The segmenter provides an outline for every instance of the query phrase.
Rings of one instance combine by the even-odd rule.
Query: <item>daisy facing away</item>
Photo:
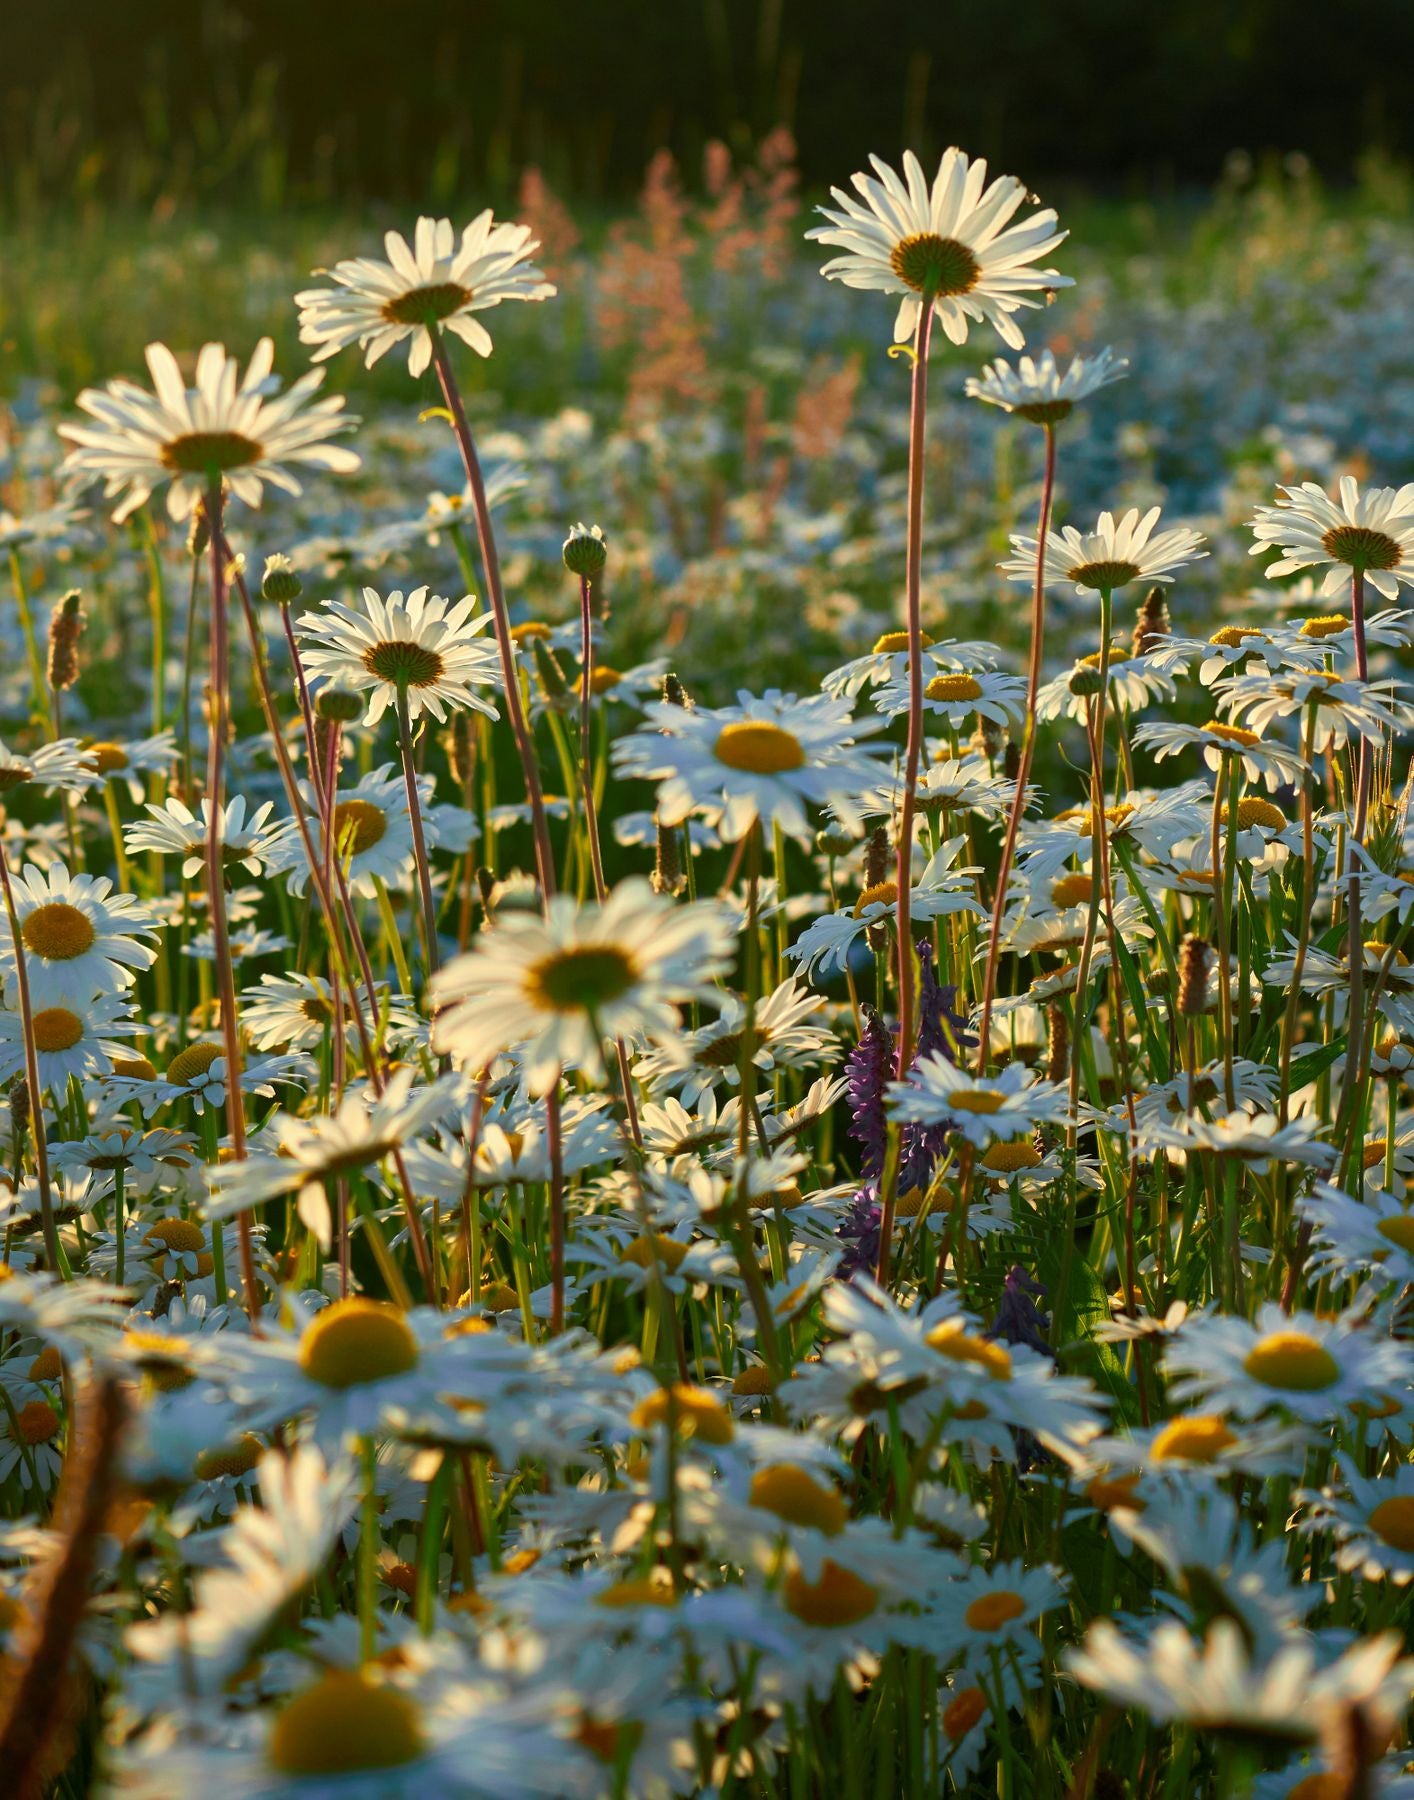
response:
[[[523,913],[507,913],[471,950],[448,965],[433,982],[434,1047],[459,1059],[469,1071],[481,1071],[499,1054],[515,1050],[523,1060],[528,1090],[536,1098],[554,1085],[562,1068],[577,1068],[592,1079],[604,1079],[601,1045],[604,1039],[670,1041],[679,1031],[678,1001],[714,999],[713,980],[729,966],[733,942],[726,915],[712,903],[677,905],[655,894],[647,882],[635,879],[618,884],[603,905],[578,906],[569,896],[554,896],[543,919]]]
[[[1277,547],[1282,555],[1265,570],[1271,578],[1307,570],[1324,571],[1319,591],[1323,597],[1338,594],[1349,582],[1352,571],[1361,574],[1385,599],[1396,601],[1401,583],[1414,588],[1414,482],[1399,488],[1369,489],[1362,493],[1354,476],[1342,477],[1337,501],[1314,481],[1278,489],[1281,498],[1275,506],[1260,507],[1250,525],[1256,540],[1249,554],[1262,556]]]
[[[265,482],[293,495],[302,491],[288,465],[302,465],[344,475],[360,467],[357,453],[330,440],[354,428],[358,420],[345,414],[342,395],[311,399],[323,379],[322,371],[309,371],[282,393],[270,391],[274,350],[270,338],[261,338],[241,379],[236,362],[219,342],[205,345],[197,358],[194,386],[187,388],[173,352],[160,342],[149,345],[145,353],[154,392],[121,378],[80,393],[76,403],[96,424],[60,424],[59,433],[73,445],[62,471],[83,480],[103,480],[106,498],[122,497],[113,517],[120,522],[142,506],[159,487],[170,482],[167,505],[173,520],[187,519],[214,479],[224,481],[234,495],[251,507],[260,507]]]
[[[319,612],[302,615],[298,627],[306,670],[312,679],[343,683],[369,695],[365,725],[375,725],[405,689],[410,721],[426,712],[445,724],[448,709],[471,708],[494,720],[497,709],[475,691],[498,680],[498,664],[494,648],[478,639],[492,615],[476,613],[477,601],[471,595],[451,603],[423,586],[405,596],[396,590],[383,597],[371,588],[363,588],[361,604],[330,601]]]
[[[1053,209],[1043,209],[1017,225],[1008,223],[1028,196],[1024,182],[1006,175],[987,184],[987,164],[950,147],[930,185],[915,154],[905,152],[902,177],[878,157],[870,156],[874,177],[859,171],[851,178],[858,198],[838,188],[830,190],[837,206],[819,208],[828,223],[806,232],[806,236],[844,252],[824,265],[821,274],[848,286],[902,296],[893,331],[896,343],[913,337],[926,296],[947,337],[957,345],[966,342],[970,321],[989,322],[1008,346],[1020,350],[1025,340],[1011,315],[1045,303],[1035,296],[1073,285],[1071,278],[1032,266],[1064,241]]]
[[[458,243],[450,220],[419,217],[411,246],[401,234],[389,231],[383,240],[388,259],[356,258],[340,261],[328,272],[336,286],[297,293],[301,342],[313,346],[312,360],[321,363],[352,344],[365,349],[368,367],[399,343],[409,341],[409,374],[419,377],[431,363],[434,331],[445,326],[484,358],[492,354],[492,337],[476,314],[507,300],[544,300],[557,291],[529,259],[539,246],[529,226],[495,221],[489,208],[465,228]]]

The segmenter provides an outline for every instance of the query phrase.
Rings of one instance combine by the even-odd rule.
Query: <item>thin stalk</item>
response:
[[[67,1280],[67,1267],[58,1238],[50,1179],[42,1093],[39,1075],[27,965],[27,955],[14,898],[9,868],[0,833],[0,880],[15,957],[15,983],[21,1027],[26,1080],[30,1098],[30,1126],[33,1137],[41,1219],[47,1263],[51,1271]]]
[[[413,838],[414,855],[422,907],[428,975],[436,974],[440,964],[437,942],[437,916],[432,887],[413,750],[409,702],[406,684],[399,684],[397,692],[397,712],[399,747]]]

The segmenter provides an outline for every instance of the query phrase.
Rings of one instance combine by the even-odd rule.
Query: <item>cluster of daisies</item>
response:
[[[141,526],[156,572],[151,733],[76,736],[68,720],[88,641],[82,593],[55,606],[45,663],[14,557],[31,690],[0,747],[0,1225],[0,1754],[16,1791],[298,1796],[1227,1795],[1286,1800],[1411,1796],[1409,1595],[1414,1579],[1414,959],[1414,854],[1402,744],[1414,707],[1399,661],[1414,643],[1414,486],[1289,484],[1255,514],[1228,624],[1184,630],[1181,583],[1207,540],[1152,509],[1055,519],[1069,419],[1127,372],[1113,352],[999,359],[953,388],[1013,417],[1035,453],[1039,518],[997,569],[1017,590],[1018,648],[951,637],[923,604],[929,386],[979,325],[1019,352],[1024,318],[1073,284],[1044,263],[1066,235],[1020,183],[950,149],[935,175],[877,161],[824,209],[825,276],[894,298],[911,445],[896,627],[814,684],[727,696],[661,658],[616,666],[610,543],[598,525],[569,531],[562,619],[525,618],[497,551],[494,500],[455,368],[462,346],[489,357],[494,306],[553,299],[525,226],[426,219],[296,297],[312,359],[405,350],[461,456],[465,592],[306,584],[288,554],[255,555],[263,502],[357,467],[353,419],[312,372],[281,388],[264,339],[243,371],[219,344],[79,395],[65,474]],[[191,596],[165,643],[164,558]]]

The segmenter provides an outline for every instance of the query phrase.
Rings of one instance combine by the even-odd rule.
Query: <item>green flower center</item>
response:
[[[919,293],[929,292],[936,296],[954,296],[968,293],[976,286],[981,274],[981,266],[972,250],[961,242],[932,233],[919,233],[906,238],[895,245],[890,254],[890,266],[896,276],[908,287]]]
[[[1105,590],[1112,591],[1135,579],[1140,573],[1139,567],[1131,562],[1102,560],[1076,565],[1067,570],[1068,577],[1079,585],[1096,591]]]
[[[637,968],[627,953],[613,944],[566,948],[541,961],[528,973],[531,994],[540,1005],[558,1012],[595,1011],[626,996],[638,980]]]
[[[453,282],[443,282],[412,289],[385,302],[381,309],[382,317],[390,323],[413,326],[433,324],[454,314],[472,298],[472,290]]]
[[[1334,560],[1360,570],[1389,570],[1400,566],[1403,554],[1400,543],[1386,533],[1363,526],[1343,526],[1332,528],[1323,534],[1321,541],[1327,552]]]
[[[1017,415],[1037,424],[1048,424],[1062,421],[1072,412],[1074,403],[1066,398],[1047,401],[1038,401],[1019,404],[1014,409]]]
[[[176,437],[162,446],[159,458],[165,468],[174,473],[202,475],[243,467],[260,461],[264,453],[263,445],[236,432],[198,432]]]
[[[443,659],[437,651],[406,640],[388,640],[373,646],[363,652],[362,660],[365,668],[379,679],[400,687],[426,687],[434,685],[441,679],[444,667]]]

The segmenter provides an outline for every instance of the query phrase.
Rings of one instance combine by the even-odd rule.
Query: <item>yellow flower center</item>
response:
[[[1029,1140],[1021,1139],[1011,1142],[999,1142],[991,1146],[981,1160],[982,1168],[993,1172],[1007,1174],[1037,1167],[1044,1159]]]
[[[1297,1330],[1284,1330],[1268,1334],[1257,1343],[1244,1360],[1243,1366],[1246,1373],[1256,1381],[1282,1391],[1299,1392],[1317,1392],[1332,1386],[1339,1378],[1339,1367],[1334,1357],[1322,1344],[1308,1334]]]
[[[360,854],[370,849],[382,840],[387,831],[387,817],[382,808],[362,798],[349,798],[335,805],[333,817],[335,844],[341,853]]]
[[[517,644],[533,640],[549,640],[552,635],[551,626],[540,621],[528,621],[511,628],[511,637]]]
[[[185,434],[170,440],[161,447],[158,457],[165,468],[174,473],[205,475],[241,467],[260,461],[265,452],[262,444],[239,433],[214,431]]]
[[[1086,1496],[1096,1508],[1107,1512],[1119,1508],[1137,1511],[1144,1510],[1143,1502],[1137,1499],[1136,1490],[1141,1474],[1136,1472],[1114,1479],[1101,1475],[1092,1478],[1086,1486]]]
[[[963,1618],[971,1630],[984,1633],[995,1633],[1007,1624],[1023,1615],[1026,1609],[1024,1599],[1012,1590],[998,1590],[980,1596],[968,1605]]]
[[[620,1261],[632,1264],[645,1270],[653,1265],[655,1249],[658,1262],[670,1273],[675,1273],[689,1252],[690,1246],[663,1233],[639,1236],[626,1245],[620,1255]]]
[[[205,1245],[207,1240],[201,1228],[190,1221],[178,1218],[158,1220],[144,1233],[143,1242],[179,1252],[199,1252]]]
[[[1309,617],[1301,625],[1299,635],[1314,639],[1323,639],[1337,634],[1346,628],[1347,622],[1343,615],[1334,614]]]
[[[1280,807],[1271,802],[1257,796],[1247,796],[1240,800],[1238,806],[1238,825],[1244,829],[1256,826],[1276,830],[1282,830],[1288,823],[1287,817]]]
[[[127,752],[122,745],[109,741],[99,741],[90,745],[85,752],[84,760],[102,776],[128,767],[130,759]]]
[[[590,679],[590,693],[597,697],[614,690],[623,680],[622,672],[607,664],[595,664]]]
[[[1089,903],[1094,895],[1095,879],[1093,874],[1075,872],[1066,874],[1053,881],[1051,889],[1052,902],[1057,908],[1065,909]]]
[[[47,960],[65,961],[77,958],[93,947],[96,935],[93,924],[80,909],[66,902],[48,902],[36,908],[26,917],[21,927],[21,936],[28,951]]]
[[[60,1422],[55,1410],[45,1401],[31,1401],[17,1411],[13,1430],[21,1443],[31,1447],[51,1441],[59,1432]]]
[[[946,702],[955,702],[975,700],[981,697],[983,690],[980,683],[970,673],[944,673],[935,676],[928,682],[925,691],[926,697],[931,700]]]
[[[731,1392],[736,1396],[751,1397],[765,1395],[774,1391],[774,1386],[768,1369],[763,1365],[749,1365],[741,1370],[734,1378],[731,1385]]]
[[[442,677],[445,662],[439,652],[426,646],[406,640],[392,639],[371,646],[362,653],[362,661],[366,670],[379,679],[398,687],[421,688],[435,685]]]
[[[225,1477],[238,1478],[252,1472],[265,1448],[255,1434],[245,1433],[234,1444],[205,1451],[196,1458],[194,1472],[198,1479],[213,1480]]]
[[[909,635],[907,630],[895,630],[882,633],[873,645],[873,653],[877,655],[906,652],[909,647]],[[926,649],[932,646],[935,640],[929,633],[923,631],[920,635],[921,647]]]
[[[114,1075],[130,1079],[151,1081],[156,1079],[156,1069],[148,1058],[140,1056],[113,1058],[112,1065]]]
[[[315,1317],[300,1342],[299,1365],[307,1377],[327,1387],[343,1389],[396,1377],[416,1368],[419,1358],[418,1344],[402,1313],[390,1303],[357,1297],[335,1302]]]
[[[1012,1373],[1012,1359],[1006,1346],[966,1333],[961,1320],[945,1320],[926,1334],[925,1341],[933,1350],[950,1360],[975,1366],[994,1379],[1008,1381]]]
[[[1266,634],[1257,628],[1232,625],[1221,628],[1213,633],[1208,640],[1211,645],[1226,647],[1236,647],[1251,638],[1266,640]]]
[[[454,282],[447,281],[410,289],[384,302],[380,309],[383,318],[389,323],[410,326],[429,325],[455,314],[472,298],[472,290]]]
[[[1334,560],[1362,570],[1389,570],[1400,566],[1403,554],[1400,542],[1385,533],[1365,526],[1347,525],[1330,528],[1322,536],[1322,545]]]
[[[957,1743],[978,1723],[988,1710],[988,1702],[982,1689],[975,1686],[959,1690],[943,1710],[942,1721],[943,1731],[951,1742]]]
[[[846,1568],[827,1558],[822,1561],[819,1580],[809,1583],[797,1565],[788,1573],[782,1589],[786,1609],[808,1626],[823,1628],[839,1628],[857,1623],[875,1611],[879,1601],[878,1590]]]
[[[74,1047],[82,1039],[84,1028],[82,1019],[68,1008],[52,1006],[33,1014],[32,1024],[35,1047],[40,1053],[61,1053]]]
[[[799,740],[790,732],[769,722],[757,721],[736,721],[725,725],[715,741],[714,754],[718,761],[735,770],[759,774],[776,774],[796,770],[804,765],[806,758]]]
[[[995,1114],[1006,1104],[1006,1095],[995,1090],[976,1088],[956,1090],[946,1097],[949,1110],[984,1115]]]
[[[403,1694],[352,1670],[331,1670],[288,1702],[277,1715],[268,1743],[268,1759],[277,1770],[294,1777],[327,1776],[398,1767],[415,1762],[423,1753],[425,1742],[416,1704]]]
[[[1126,584],[1140,574],[1140,567],[1132,562],[1100,560],[1071,566],[1067,571],[1068,577],[1080,586],[1095,590],[1113,590]]]
[[[1238,1440],[1220,1416],[1211,1414],[1196,1414],[1176,1418],[1164,1426],[1155,1437],[1151,1449],[1151,1459],[1156,1462],[1183,1461],[1205,1464],[1212,1464],[1223,1451],[1233,1446]]]
[[[897,904],[898,895],[897,882],[890,880],[886,880],[866,887],[861,893],[852,910],[853,916],[859,918],[867,907],[878,904],[892,907]]]
[[[925,1214],[930,1215],[949,1203],[950,1201],[941,1191],[929,1198],[919,1186],[913,1185],[897,1198],[895,1216],[899,1219],[915,1219]]]
[[[1388,1216],[1378,1222],[1377,1230],[1380,1235],[1407,1254],[1414,1255],[1414,1215],[1406,1214]]]
[[[669,1579],[650,1577],[624,1580],[608,1586],[595,1596],[595,1604],[610,1610],[625,1610],[648,1606],[659,1607],[672,1607],[677,1604],[678,1596]]]
[[[981,265],[971,248],[962,242],[930,232],[909,235],[896,243],[889,254],[890,267],[897,278],[913,291],[943,297],[966,294],[975,287],[981,275]]]
[[[848,1507],[835,1490],[817,1481],[802,1467],[789,1463],[770,1466],[758,1471],[752,1480],[749,1499],[751,1506],[770,1512],[790,1524],[813,1528],[829,1536],[839,1535],[848,1520]]]
[[[1380,1502],[1369,1515],[1369,1526],[1383,1542],[1403,1552],[1414,1552],[1414,1496],[1398,1495]]]
[[[630,1423],[638,1432],[651,1430],[671,1420],[675,1431],[683,1437],[696,1437],[709,1444],[724,1445],[734,1438],[734,1421],[712,1392],[704,1388],[678,1383],[668,1388],[660,1388],[637,1404],[630,1415]]]
[[[206,1040],[202,1040],[188,1045],[170,1060],[166,1073],[166,1080],[176,1086],[185,1086],[210,1070],[215,1061],[225,1055],[224,1045]]]
[[[1246,728],[1235,726],[1211,718],[1201,728],[1210,735],[1238,747],[1249,747],[1260,742],[1259,734]]]
[[[561,949],[532,967],[528,973],[527,986],[533,1002],[548,1010],[559,1012],[595,1011],[626,996],[638,980],[637,966],[626,951],[613,944],[592,944]]]
[[[59,1350],[52,1344],[45,1346],[29,1365],[28,1378],[33,1381],[56,1381],[62,1373],[62,1361]]]

